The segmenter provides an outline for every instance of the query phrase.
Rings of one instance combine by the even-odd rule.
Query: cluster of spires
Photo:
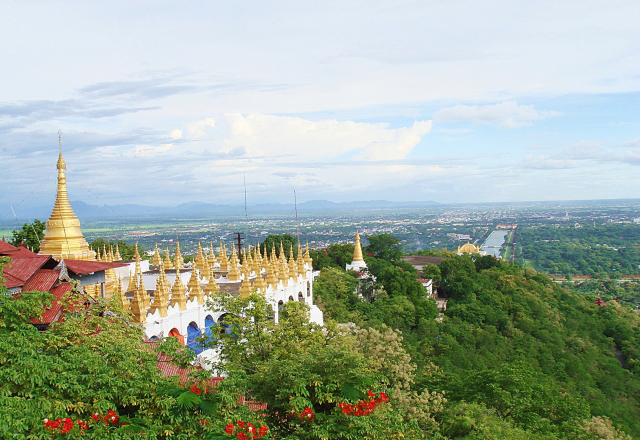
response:
[[[286,288],[291,278],[296,279],[304,274],[312,265],[308,243],[304,255],[299,244],[297,258],[293,258],[293,248],[291,244],[288,261],[285,254],[282,242],[278,257],[274,244],[269,255],[263,255],[259,247],[250,248],[241,254],[243,263],[241,265],[234,244],[229,258],[224,244],[220,244],[220,252],[217,259],[211,243],[208,257],[199,242],[197,254],[192,263],[190,280],[185,287],[180,277],[180,270],[185,266],[180,251],[180,245],[176,242],[176,250],[173,263],[169,257],[169,248],[163,259],[156,243],[152,264],[157,267],[159,272],[157,276],[153,301],[144,286],[137,243],[135,247],[135,273],[131,273],[127,290],[123,289],[122,280],[118,279],[110,292],[115,292],[124,309],[131,309],[137,323],[145,323],[147,312],[158,313],[160,317],[166,317],[170,306],[186,311],[188,301],[196,300],[199,305],[204,304],[207,296],[214,297],[219,291],[214,274],[214,270],[226,272],[226,278],[230,281],[241,281],[239,292],[241,297],[247,297],[254,291],[264,294],[268,288],[277,289],[279,282]],[[165,269],[176,269],[175,281],[172,287],[165,274]],[[101,258],[115,258],[114,254],[107,252],[105,247]],[[130,301],[126,296],[126,292],[133,292],[133,297]],[[203,287],[200,281],[200,276],[207,280]],[[250,280],[253,273],[253,282]],[[111,278],[107,272],[106,277]]]

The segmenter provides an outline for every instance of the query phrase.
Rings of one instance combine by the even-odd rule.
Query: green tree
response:
[[[212,307],[227,311],[225,321],[232,329],[231,334],[217,333],[216,347],[220,347],[222,362],[214,366],[226,372],[229,382],[235,384],[239,393],[249,394],[258,401],[267,403],[266,416],[276,438],[322,439],[327,438],[390,438],[401,435],[411,438],[422,438],[436,429],[434,416],[441,408],[442,396],[437,393],[418,394],[411,391],[413,367],[400,342],[385,347],[380,339],[371,334],[337,327],[333,321],[327,321],[324,329],[308,321],[308,310],[304,304],[292,301],[285,304],[276,325],[270,317],[270,310],[263,296],[255,294],[245,299],[223,294]],[[339,404],[354,404],[362,400],[368,400],[367,389],[375,392],[388,391],[390,402],[378,405],[371,414],[359,417],[344,414]],[[416,407],[423,415],[414,417],[407,411],[399,410],[403,405]],[[300,418],[307,407],[313,414],[313,420]],[[378,352],[371,352],[374,347],[379,347]]]
[[[374,257],[394,262],[399,260],[402,254],[402,246],[396,237],[387,233],[381,233],[383,234],[373,235],[367,237],[369,242],[365,249],[366,253]]]
[[[14,246],[18,246],[22,244],[26,245],[26,247],[34,252],[39,252],[40,244],[41,241],[44,237],[46,227],[46,223],[42,222],[36,218],[32,223],[25,223],[20,230],[14,230],[12,233],[12,237],[9,243]]]
[[[280,246],[282,242],[286,258],[289,258],[289,253],[292,246],[293,248],[294,258],[297,258],[297,251],[298,239],[290,234],[281,234],[283,235],[270,234],[260,245],[260,249],[264,256],[265,252],[270,254],[272,250],[272,246],[275,246],[276,256],[280,257]]]
[[[353,312],[361,301],[356,292],[358,284],[358,279],[351,274],[340,269],[331,267],[321,271],[320,275],[315,278],[314,285],[314,296],[316,304],[322,309],[325,314],[325,318],[329,318],[341,322],[349,322],[354,320]]]

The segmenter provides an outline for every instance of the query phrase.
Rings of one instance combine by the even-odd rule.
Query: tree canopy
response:
[[[10,245],[17,246],[24,244],[29,249],[36,253],[39,252],[40,244],[41,241],[44,237],[46,227],[46,223],[34,218],[32,223],[28,222],[24,224],[20,230],[14,230],[12,233],[12,237],[9,242]]]

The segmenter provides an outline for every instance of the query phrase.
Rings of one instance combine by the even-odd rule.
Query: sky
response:
[[[169,206],[191,201],[242,205],[246,183],[247,203],[293,203],[294,189],[298,202],[321,199],[339,202],[360,200],[433,201],[441,203],[469,203],[622,198],[638,198],[640,148],[640,2],[630,1],[370,1],[89,1],[47,2],[6,0],[0,18],[0,167],[4,182],[0,189],[0,205],[15,208],[54,204],[59,129],[62,133],[62,149],[67,165],[70,199],[96,205],[128,203]]]

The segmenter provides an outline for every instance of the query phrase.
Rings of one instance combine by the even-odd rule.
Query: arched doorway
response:
[[[187,346],[197,354],[200,354],[203,350],[202,343],[197,340],[201,335],[200,330],[195,322],[191,322],[187,328]]]
[[[301,302],[305,302],[304,296],[303,296],[302,292],[299,292],[298,295],[298,301]]]
[[[184,336],[180,334],[179,330],[176,328],[172,328],[174,329],[171,329],[168,335],[170,337],[176,337],[183,346],[185,344],[184,337]]]

